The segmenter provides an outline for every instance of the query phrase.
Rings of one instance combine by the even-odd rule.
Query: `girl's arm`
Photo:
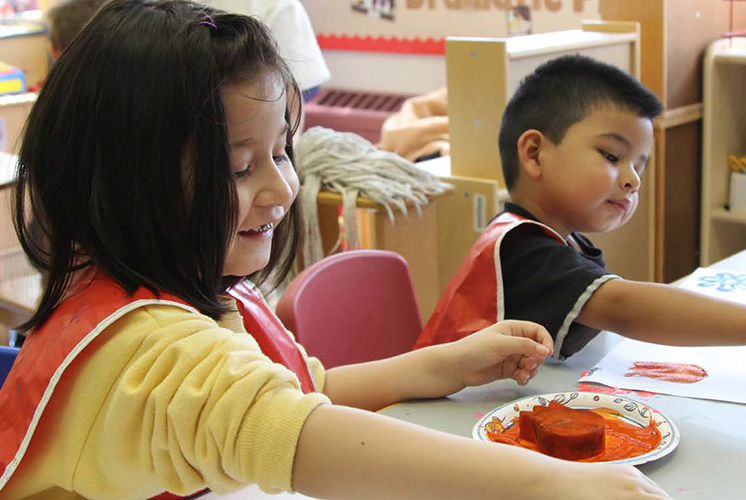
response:
[[[320,405],[310,414],[301,432],[293,469],[293,487],[296,491],[319,498],[370,499],[512,499],[595,500],[601,498],[622,500],[633,499],[661,499],[669,497],[653,483],[633,467],[604,464],[587,464],[558,460],[530,451],[508,445],[480,442],[427,429],[372,413],[331,405]]]
[[[746,345],[746,306],[709,297],[669,285],[613,279],[603,284],[588,301],[578,317],[578,322],[595,328],[612,331],[629,338],[654,343],[683,346],[724,345]]]
[[[327,373],[324,391],[334,403],[370,410],[376,410],[401,400],[442,397],[468,386],[480,385],[497,379],[511,378],[524,385],[535,373],[545,356],[551,354],[552,340],[544,328],[536,324],[522,321],[503,321],[456,342],[424,348],[384,360],[332,368]]]

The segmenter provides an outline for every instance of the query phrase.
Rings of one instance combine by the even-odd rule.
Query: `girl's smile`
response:
[[[239,231],[239,236],[246,238],[271,238],[273,231],[274,227],[274,223],[267,223],[260,226],[256,228],[247,230]]]
[[[254,273],[267,265],[270,256],[274,231],[283,218],[298,193],[299,181],[292,164],[285,151],[288,126],[285,119],[286,103],[286,90],[280,78],[272,73],[266,73],[256,81],[226,84],[223,89],[223,98],[229,138],[231,164],[238,200],[237,228],[235,236],[229,247],[223,275],[244,276]]]

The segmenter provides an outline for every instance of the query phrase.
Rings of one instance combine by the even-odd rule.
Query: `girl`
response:
[[[524,450],[445,435],[353,408],[375,409],[403,399],[435,397],[506,376],[525,384],[551,349],[546,331],[532,323],[506,321],[457,343],[422,350],[383,361],[325,371],[295,344],[244,277],[260,282],[272,273],[284,276],[296,251],[298,180],[291,161],[292,101],[298,97],[297,88],[262,24],[250,18],[222,13],[184,1],[116,0],[102,10],[64,52],[50,74],[29,119],[21,153],[15,217],[20,238],[29,257],[49,271],[49,282],[35,315],[22,327],[31,332],[0,394],[0,498],[148,498],[167,492],[188,496],[206,488],[225,493],[254,482],[267,491],[290,490],[328,498],[665,498],[665,494],[632,467],[563,462]],[[46,237],[43,249],[33,245],[26,223],[30,215],[39,220]]]

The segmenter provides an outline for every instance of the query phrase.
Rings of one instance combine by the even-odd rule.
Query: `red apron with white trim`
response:
[[[501,299],[503,294],[499,250],[502,239],[513,229],[522,224],[528,223],[538,225],[548,234],[564,244],[567,244],[558,234],[545,225],[507,211],[494,219],[485,229],[472,247],[449,283],[415,344],[415,349],[433,345],[456,341],[505,319]]]
[[[56,387],[67,374],[77,372],[70,369],[74,362],[84,362],[94,349],[86,349],[106,327],[125,314],[139,307],[151,304],[170,304],[197,311],[177,297],[163,293],[158,296],[144,288],[140,288],[131,296],[111,279],[99,273],[83,290],[63,301],[48,320],[27,337],[0,391],[0,494],[17,468],[32,440],[38,423],[52,396]],[[283,364],[297,375],[304,393],[315,392],[313,378],[305,359],[291,336],[268,307],[258,292],[244,282],[228,291],[237,301],[246,329],[258,342],[264,354],[275,362]],[[187,498],[164,493],[158,499]]]

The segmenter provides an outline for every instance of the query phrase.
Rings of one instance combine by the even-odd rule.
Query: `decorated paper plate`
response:
[[[616,463],[634,465],[639,465],[656,460],[671,453],[679,443],[680,437],[679,431],[673,422],[663,414],[649,406],[631,399],[615,395],[586,392],[560,392],[527,397],[506,404],[492,410],[479,420],[473,429],[473,437],[478,440],[491,442],[487,435],[487,431],[485,427],[496,419],[506,429],[512,427],[514,418],[518,417],[520,411],[530,411],[537,405],[548,406],[550,401],[556,401],[570,408],[585,409],[608,408],[617,412],[622,420],[629,424],[641,427],[648,427],[652,418],[661,435],[661,440],[656,448],[644,454],[621,460],[613,460],[606,463]]]

